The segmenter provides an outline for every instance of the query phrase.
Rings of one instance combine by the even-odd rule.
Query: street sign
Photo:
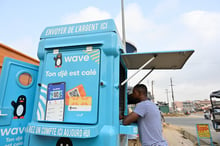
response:
[[[210,124],[196,124],[196,128],[197,134],[198,145],[200,145],[200,139],[210,139],[211,146],[214,146],[213,143],[210,130],[209,125]]]

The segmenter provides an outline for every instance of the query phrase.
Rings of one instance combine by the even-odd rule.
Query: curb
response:
[[[181,128],[180,128],[179,132],[183,135],[183,137],[188,139],[193,142],[195,146],[199,146],[198,145],[197,137],[188,132]],[[210,142],[208,142],[202,139],[200,139],[200,145],[210,146]],[[219,144],[218,143],[213,141],[214,146],[219,146]]]
[[[199,145],[198,144],[197,137],[188,132],[181,128],[180,130],[179,128],[179,132],[183,135],[183,137],[188,139],[193,142],[195,146]],[[203,145],[211,145],[205,141],[201,139],[200,140],[200,144]]]
[[[188,139],[196,146],[198,146],[197,136],[194,135],[188,132],[182,128],[177,126],[171,125],[166,123],[164,126],[164,127],[168,127],[173,129],[176,130],[182,134],[184,138]],[[210,142],[205,141],[204,139],[200,139],[200,145],[209,146],[210,146]],[[214,146],[220,146],[218,143],[213,141]]]

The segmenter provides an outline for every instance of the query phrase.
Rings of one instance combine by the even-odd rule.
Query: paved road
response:
[[[167,123],[181,127],[183,127],[187,129],[191,132],[196,136],[197,136],[196,129],[196,124],[209,124],[211,132],[212,138],[213,136],[213,141],[218,142],[216,143],[220,144],[220,132],[215,132],[212,126],[211,120],[208,120],[204,119],[203,115],[199,115],[193,114],[192,115],[184,117],[165,117],[165,119],[166,123]]]

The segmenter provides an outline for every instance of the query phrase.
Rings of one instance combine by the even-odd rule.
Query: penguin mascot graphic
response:
[[[55,65],[56,69],[57,68],[61,67],[62,63],[62,55],[63,54],[59,53],[55,56],[57,57],[54,57]]]
[[[11,104],[14,108],[14,115],[13,119],[24,119],[24,116],[26,112],[26,97],[24,95],[20,95],[17,100],[17,102],[13,101],[12,100]]]
[[[61,137],[57,142],[56,146],[73,146],[73,145],[70,139],[68,138]]]

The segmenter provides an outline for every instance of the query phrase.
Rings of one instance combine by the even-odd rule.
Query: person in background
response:
[[[123,125],[128,125],[136,121],[137,121],[139,134],[142,145],[143,146],[166,146],[168,145],[165,139],[163,138],[162,133],[161,116],[160,112],[158,108],[147,96],[147,87],[143,84],[137,84],[133,89],[132,97],[139,101],[136,106],[133,112],[132,112],[126,116],[124,116],[123,123]]]

